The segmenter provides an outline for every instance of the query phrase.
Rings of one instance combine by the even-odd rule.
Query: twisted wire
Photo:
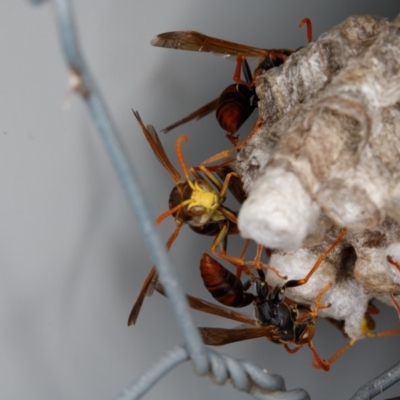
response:
[[[164,286],[170,300],[179,325],[183,331],[193,365],[196,372],[201,375],[206,374],[208,370],[208,360],[205,353],[205,348],[202,342],[198,331],[192,319],[186,299],[179,287],[178,280],[164,246],[156,232],[155,226],[145,202],[133,169],[130,164],[121,144],[120,136],[88,68],[81,53],[77,38],[71,3],[66,0],[54,0],[55,11],[59,29],[59,34],[61,43],[67,63],[74,73],[78,75],[84,86],[83,95],[90,113],[102,139],[107,152],[116,171],[131,207],[139,223],[152,262],[156,265],[159,273],[160,279]]]
[[[284,380],[281,376],[270,374],[256,366],[247,362],[235,360],[225,355],[220,354],[210,349],[206,349],[210,362],[210,377],[217,385],[223,385],[229,380],[236,389],[249,393],[259,400],[309,400],[310,398],[307,392],[301,388],[286,392]],[[141,376],[133,383],[131,387],[125,390],[118,400],[134,400],[138,399],[142,396],[170,370],[184,361],[190,358],[185,346],[179,346],[170,351],[162,358],[146,373]]]
[[[400,361],[392,367],[361,387],[351,398],[350,400],[368,400],[373,398],[380,394],[385,390],[400,380]]]

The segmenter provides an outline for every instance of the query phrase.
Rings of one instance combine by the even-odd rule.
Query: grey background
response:
[[[75,96],[70,99],[68,110],[62,109],[67,87],[67,70],[60,51],[51,2],[40,7],[32,7],[28,2],[5,1],[1,5],[0,24],[1,73],[0,78],[0,164],[1,184],[0,207],[0,257],[2,276],[0,283],[0,399],[113,399],[136,377],[152,365],[173,346],[183,342],[167,301],[159,296],[147,299],[137,326],[127,328],[126,321],[134,299],[151,265],[137,226],[82,101]],[[306,43],[305,32],[296,26],[305,15],[312,19],[315,37],[353,13],[372,13],[393,18],[399,10],[398,1],[303,1],[173,0],[123,1],[88,0],[75,3],[82,44],[85,54],[124,138],[132,163],[136,168],[150,208],[155,217],[167,208],[167,198],[173,183],[152,154],[131,113],[130,108],[139,109],[144,120],[160,129],[214,98],[231,80],[234,64],[216,56],[154,48],[148,44],[153,35],[164,31],[190,29],[254,46],[295,48]],[[311,353],[306,347],[294,355],[262,338],[219,349],[230,356],[248,360],[271,371],[285,376],[287,388],[305,387],[314,399],[348,399],[358,387],[398,361],[400,353],[400,337],[361,340],[335,363],[329,373],[313,370]],[[193,374],[189,363],[176,369],[152,389],[145,398],[191,399],[218,398],[240,399],[247,396],[227,385],[221,388]],[[214,118],[210,116],[161,138],[175,163],[174,143],[178,133],[190,133],[190,141],[184,146],[184,154],[191,165],[195,165],[212,154],[229,146]],[[185,291],[210,300],[199,278],[198,263],[201,253],[209,249],[210,239],[201,237],[184,228],[171,252]],[[346,342],[339,332],[325,321],[318,321],[315,345],[321,356],[327,358]],[[394,310],[382,306],[377,330],[398,328],[399,322]],[[235,325],[197,312],[198,325]],[[172,219],[160,225],[160,233],[166,240],[174,225]],[[398,385],[378,398],[383,399],[400,393]],[[250,130],[255,114],[242,131]]]

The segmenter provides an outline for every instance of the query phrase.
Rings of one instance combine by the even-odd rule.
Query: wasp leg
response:
[[[286,275],[281,275],[277,269],[268,264],[263,264],[261,261],[262,252],[264,247],[261,245],[257,245],[257,249],[256,256],[254,260],[254,264],[257,270],[261,269],[263,265],[264,267],[272,271],[280,278],[284,280],[288,279]]]
[[[309,18],[305,18],[300,21],[299,25],[300,29],[305,23],[307,26],[307,37],[308,43],[312,42],[312,23],[310,19]]]
[[[390,294],[390,297],[395,308],[399,318],[400,320],[400,306],[393,294]]]
[[[259,118],[256,122],[252,130],[248,136],[240,143],[236,145],[232,148],[228,149],[214,155],[214,156],[210,157],[201,163],[201,165],[205,165],[210,164],[224,158],[228,157],[233,151],[237,151],[241,149],[253,136],[257,131],[261,125],[264,121],[263,120]]]
[[[287,351],[291,354],[292,354],[296,353],[299,349],[303,347],[304,346],[297,346],[293,348],[290,348],[286,343],[284,346]]]
[[[347,230],[346,228],[342,228],[337,238],[325,252],[320,256],[306,276],[305,278],[296,280],[290,280],[283,286],[286,288],[290,288],[299,286],[307,283],[310,278],[315,272],[322,263],[333,249],[338,245],[345,235]]]

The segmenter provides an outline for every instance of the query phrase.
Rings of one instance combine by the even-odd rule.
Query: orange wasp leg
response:
[[[291,348],[288,344],[284,344],[284,346],[287,352],[291,354],[292,354],[296,353],[299,349],[303,347],[304,346],[298,346]]]
[[[204,165],[212,163],[224,158],[228,157],[233,151],[237,151],[241,149],[243,146],[247,144],[249,140],[250,140],[260,127],[264,121],[263,120],[259,118],[256,122],[251,132],[250,133],[243,141],[232,148],[223,151],[218,153],[202,162],[201,165]]]
[[[395,298],[395,296],[391,293],[389,295],[395,308],[399,318],[400,320],[400,306]],[[399,271],[400,273],[400,264],[393,260],[394,259],[390,256],[387,256],[387,261],[391,264],[395,266]]]
[[[328,308],[332,305],[329,304],[325,305],[321,305],[322,298],[325,293],[332,285],[330,282],[329,284],[323,287],[319,293],[315,302],[314,310],[307,312],[297,320],[300,321],[306,316],[310,315],[314,318],[316,318],[320,309]],[[312,340],[308,341],[308,346],[313,354],[314,357],[313,362],[313,366],[315,362],[319,367],[326,371],[330,371],[330,364],[329,360],[325,360],[321,359],[321,358],[316,350],[313,345]],[[312,325],[311,329],[314,331],[316,325]]]
[[[393,260],[394,259],[390,256],[387,256],[387,261],[391,264],[395,266],[399,271],[400,273],[400,264]]]
[[[299,28],[301,28],[305,23],[307,26],[307,37],[308,43],[312,42],[312,23],[310,19],[306,17],[307,18],[302,19],[299,24]]]
[[[400,306],[395,297],[392,293],[389,295],[395,308],[399,318],[400,320]]]
[[[311,316],[314,320],[317,317],[319,310],[330,307],[330,305],[320,305],[323,296],[326,291],[331,287],[331,283],[322,288],[322,290],[320,291],[316,300],[314,310],[306,312],[302,316],[297,319],[297,322],[300,322],[304,319]],[[314,356],[313,361],[314,367],[321,368],[326,371],[330,371],[330,362],[321,358],[316,350],[313,345],[312,340],[308,340],[307,344]],[[294,353],[298,351],[302,346],[302,345],[295,346],[294,348],[290,348],[286,343],[284,348],[290,353]],[[313,335],[315,329],[315,325],[309,325],[307,332],[308,336]]]
[[[333,363],[329,360],[325,360],[321,359],[321,358],[316,350],[313,345],[311,341],[308,344],[309,348],[313,354],[314,358],[312,363],[315,368],[314,361],[315,361],[316,365],[318,365],[317,369],[318,368],[321,368],[326,371],[329,371],[330,369],[330,365]]]
[[[400,333],[400,329],[396,329],[383,331],[379,332],[372,332],[375,327],[375,323],[369,315],[365,315],[364,319],[363,319],[361,328],[363,332],[364,336],[362,337],[381,337],[399,335]],[[356,343],[357,339],[352,339],[335,353],[334,352],[333,356],[326,361],[327,363],[331,364],[334,362],[342,355],[352,346]],[[313,361],[313,365],[315,368],[319,368],[319,365],[316,365]]]
[[[250,240],[248,239],[246,239],[242,250],[239,256],[239,259],[244,259],[244,257],[250,243]],[[239,279],[240,279],[243,268],[244,267],[240,266],[237,269],[236,277]],[[250,274],[250,270],[247,272],[245,273]]]
[[[227,191],[229,187],[229,183],[232,176],[234,176],[238,177],[239,175],[235,172],[230,172],[226,175],[222,184],[220,182],[211,172],[205,165],[201,164],[200,166],[196,168],[202,172],[217,188],[219,191],[219,197],[222,198],[225,196]],[[236,223],[238,221],[232,221]]]
[[[284,286],[287,287],[296,287],[307,283],[310,278],[315,272],[322,263],[333,249],[338,245],[345,235],[347,231],[347,229],[346,228],[342,228],[337,238],[330,246],[318,259],[315,263],[311,270],[308,273],[305,278],[296,280],[291,280],[287,282]]]
[[[264,266],[268,269],[272,271],[280,278],[284,280],[287,280],[287,276],[285,275],[281,275],[277,269],[268,264],[263,264],[261,261],[262,252],[264,247],[261,245],[257,245],[256,258],[255,256],[254,263],[255,267],[259,270]]]
[[[203,173],[212,183],[220,192],[222,186],[221,182],[213,175],[208,167],[202,166],[198,166],[200,167],[192,167],[189,169],[193,176],[197,179],[204,179],[199,172],[199,171]]]
[[[244,261],[244,260],[239,257],[233,256],[228,255],[224,249],[217,251],[217,247],[222,243],[227,234],[228,230],[228,225],[224,224],[217,236],[215,238],[211,246],[210,252],[214,255],[225,260],[235,266],[237,270],[236,275],[240,276],[243,270],[247,274],[251,274],[250,270]]]
[[[307,311],[298,318],[297,321],[300,322],[311,315],[314,318],[316,318],[318,314],[321,309],[325,309],[331,307],[331,304],[321,305],[321,301],[323,296],[328,289],[332,286],[332,283],[328,283],[330,284],[325,285],[320,291],[315,302],[314,308],[313,310],[309,310]]]
[[[292,287],[296,287],[307,283],[310,278],[326,258],[333,249],[338,245],[345,235],[347,231],[347,228],[342,228],[337,238],[321,256],[320,256],[306,276],[305,278],[296,280],[291,280],[285,283],[283,287],[288,288]],[[308,345],[314,356],[313,362],[313,366],[317,368],[321,368],[329,372],[331,363],[335,361],[350,345],[346,345],[346,349],[336,356],[336,354],[328,360],[323,360],[319,355],[315,349],[311,341],[309,341]],[[330,307],[330,305],[321,306],[320,303],[323,295],[329,288],[332,284],[328,284],[321,290],[315,302],[315,306],[313,311],[307,312],[300,317],[297,321],[300,321],[311,315],[314,319],[317,315],[318,311],[324,308]],[[314,325],[309,328],[314,330]]]
[[[237,83],[245,85],[249,87],[254,86],[256,80],[258,76],[263,71],[256,71],[256,72],[251,82],[244,81],[240,78],[242,69],[242,63],[247,58],[243,55],[239,55],[237,58],[236,67],[234,72],[233,79]],[[301,20],[299,24],[299,28],[306,24],[307,30],[307,37],[308,43],[312,42],[312,21],[307,17]],[[285,61],[287,58],[287,56],[278,52],[272,51],[271,50],[270,54]]]
[[[246,243],[244,248],[241,253],[239,257],[227,255],[224,249],[218,253],[217,249],[218,245],[222,242],[229,228],[225,224],[216,237],[211,247],[211,251],[214,255],[227,261],[233,265],[237,268],[237,277],[240,277],[243,270],[247,275],[252,275],[248,266],[249,265],[254,265],[258,269],[264,268],[269,269],[276,273],[279,278],[283,279],[287,278],[281,275],[280,275],[278,271],[274,268],[268,264],[265,264],[260,261],[260,255],[263,248],[260,244],[257,248],[257,253],[256,257],[254,261],[246,261],[242,258],[246,250],[247,250],[248,244]]]
[[[234,70],[233,80],[238,84],[240,84],[245,85],[249,87],[254,86],[255,80],[253,79],[249,82],[245,81],[241,79],[241,75],[242,67],[244,60],[246,60],[246,57],[243,55],[239,55],[237,58],[235,72]]]

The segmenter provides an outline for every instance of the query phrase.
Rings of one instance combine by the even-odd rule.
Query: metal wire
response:
[[[208,373],[208,360],[205,353],[205,348],[200,338],[199,333],[194,324],[184,295],[180,290],[177,278],[163,244],[156,232],[155,226],[146,205],[133,170],[124,151],[115,125],[85,63],[78,44],[72,11],[71,2],[64,0],[54,0],[56,15],[61,43],[67,63],[74,73],[79,76],[84,86],[84,98],[102,139],[107,152],[116,171],[131,207],[139,222],[152,261],[156,265],[162,282],[173,307],[179,325],[184,333],[190,355],[195,371],[201,375]]]
[[[71,3],[67,0],[52,0],[55,8],[60,40],[68,66],[82,84],[77,90],[86,101],[89,111],[100,134],[107,152],[116,171],[131,207],[140,225],[151,259],[157,267],[160,279],[169,298],[178,323],[184,334],[186,345],[175,348],[162,358],[123,393],[119,400],[132,400],[139,399],[160,379],[173,368],[189,358],[192,362],[195,372],[201,375],[209,374],[216,384],[223,385],[229,379],[238,390],[250,393],[255,399],[270,400],[306,400],[310,398],[307,392],[301,388],[286,393],[283,378],[278,375],[273,375],[247,362],[241,362],[206,348],[202,342],[198,331],[192,319],[184,293],[180,289],[177,277],[155,227],[142,195],[133,169],[130,165],[121,145],[118,132],[90,72],[83,59],[78,43]],[[370,399],[396,382],[400,379],[400,363],[360,389],[351,400]],[[29,0],[34,4],[42,4],[45,0]]]
[[[265,371],[247,362],[238,361],[207,348],[208,355],[210,362],[211,368],[210,372],[216,384],[223,385],[229,380],[236,389],[252,394],[256,399],[263,400],[306,400],[310,398],[307,392],[302,389],[298,389],[286,392],[283,378],[278,375],[267,374]],[[180,363],[189,359],[189,355],[184,346],[174,348],[161,359],[146,373],[139,378],[132,387],[124,391],[124,392],[118,400],[125,400],[138,399],[150,389],[159,380],[169,371]]]
[[[350,400],[368,400],[378,395],[391,386],[400,380],[400,362],[389,369],[380,375],[361,387]]]

